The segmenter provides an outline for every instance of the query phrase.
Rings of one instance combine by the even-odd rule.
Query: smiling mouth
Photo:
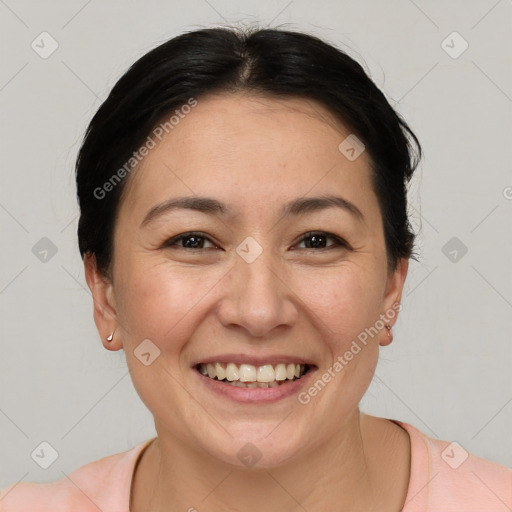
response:
[[[237,365],[233,363],[201,363],[195,366],[196,370],[206,377],[235,387],[256,388],[269,388],[281,386],[299,379],[312,369],[311,365],[305,364],[281,363],[273,365],[269,364],[260,366],[256,366],[248,364]]]

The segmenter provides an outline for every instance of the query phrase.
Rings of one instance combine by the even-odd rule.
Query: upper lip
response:
[[[237,365],[248,364],[255,366],[274,365],[281,363],[288,364],[292,363],[297,364],[305,364],[311,366],[315,366],[310,360],[297,356],[281,354],[277,354],[264,356],[253,356],[246,354],[234,353],[232,354],[222,354],[208,357],[198,360],[192,364],[193,367],[199,364],[217,363],[233,363]]]

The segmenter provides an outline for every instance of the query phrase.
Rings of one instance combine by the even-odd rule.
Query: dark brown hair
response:
[[[277,29],[247,29],[212,28],[192,31],[173,38],[150,51],[132,65],[116,84],[91,121],[79,152],[76,167],[77,194],[81,213],[78,226],[78,239],[81,256],[87,253],[95,254],[99,271],[110,277],[114,226],[129,172],[117,172],[124,167],[161,119],[189,101],[210,93],[246,91],[277,97],[292,96],[315,100],[324,106],[363,142],[372,162],[372,180],[381,210],[388,261],[391,269],[395,268],[399,259],[412,257],[414,238],[407,215],[407,185],[421,157],[421,147],[414,134],[357,62],[342,51],[316,37],[304,33]],[[104,187],[116,173],[123,176],[115,186]]]

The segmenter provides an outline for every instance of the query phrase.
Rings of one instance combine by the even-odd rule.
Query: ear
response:
[[[386,325],[395,326],[401,306],[402,293],[404,284],[407,274],[409,263],[409,258],[401,258],[398,262],[394,271],[389,274],[386,286],[385,296],[383,301],[384,309],[381,316]],[[393,337],[390,329],[384,328],[381,332],[379,343],[382,347],[391,344]]]
[[[94,306],[94,320],[103,344],[106,349],[115,351],[120,350],[122,347],[119,337],[114,337],[110,343],[106,341],[107,336],[115,330],[118,325],[112,282],[98,271],[95,255],[88,253],[84,255],[84,263],[85,277],[89,288],[92,294]]]

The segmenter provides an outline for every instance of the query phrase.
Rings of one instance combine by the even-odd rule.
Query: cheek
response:
[[[162,260],[162,256],[153,258],[146,256],[143,262],[135,260],[126,263],[120,273],[123,277],[115,293],[119,296],[118,314],[129,335],[128,343],[133,349],[142,339],[150,338],[163,352],[178,352],[189,338],[194,328],[199,322],[209,292],[222,277],[220,272],[206,272],[183,267],[179,268],[167,260]]]
[[[356,337],[365,328],[373,325],[381,312],[382,302],[382,285],[375,271],[375,267],[350,265],[327,269],[323,272],[319,272],[301,280],[299,297],[311,312],[320,320],[330,337],[338,343],[342,343],[352,337]]]
[[[194,278],[185,271],[173,268],[168,261],[155,263],[147,261],[143,263],[135,261],[125,262],[123,269],[119,269],[123,278],[116,291],[119,296],[118,314],[123,327],[123,347],[133,384],[140,398],[155,417],[165,417],[168,412],[166,404],[171,404],[182,411],[185,416],[190,416],[189,421],[194,422],[198,413],[195,408],[188,410],[189,395],[183,392],[182,383],[186,377],[186,367],[179,364],[186,352],[187,344],[201,320],[202,308],[202,300],[213,285],[214,277],[201,279]],[[140,357],[142,347],[148,347],[145,351],[150,352],[150,362],[146,365]],[[167,418],[165,423],[172,424],[176,432],[181,431],[182,427],[175,418]],[[150,340],[153,345],[144,340]]]

